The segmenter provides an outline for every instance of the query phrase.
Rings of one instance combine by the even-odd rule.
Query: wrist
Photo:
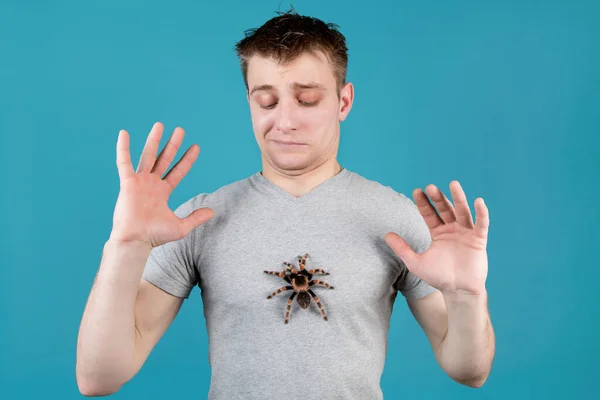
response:
[[[150,243],[142,240],[124,240],[117,238],[112,232],[108,239],[104,244],[105,249],[109,249],[123,252],[132,251],[137,253],[142,252],[150,252],[153,247]]]
[[[122,241],[109,238],[104,244],[99,274],[97,278],[99,282],[107,282],[125,284],[138,284],[145,264],[153,247],[146,242],[140,241]]]
[[[484,287],[476,290],[470,291],[462,290],[446,291],[442,291],[443,298],[448,302],[453,303],[460,303],[458,304],[467,303],[477,303],[483,301],[487,301],[487,289]]]

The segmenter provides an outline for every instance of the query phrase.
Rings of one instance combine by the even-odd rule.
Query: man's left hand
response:
[[[478,295],[484,292],[488,269],[487,254],[486,250],[489,222],[489,212],[482,198],[477,198],[474,203],[476,215],[476,223],[474,223],[464,191],[458,181],[452,181],[449,185],[454,205],[447,198],[435,185],[431,184],[426,187],[426,193],[419,189],[413,191],[414,200],[430,231],[432,242],[428,249],[420,254],[413,251],[398,234],[391,232],[386,235],[385,240],[391,248],[402,260],[410,272],[445,294],[473,294]],[[438,212],[430,202],[429,198],[433,200]]]

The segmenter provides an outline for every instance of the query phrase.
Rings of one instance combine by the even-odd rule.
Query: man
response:
[[[340,137],[340,124],[350,112],[354,95],[352,83],[346,82],[347,51],[344,36],[331,24],[292,12],[279,15],[247,35],[236,47],[241,63],[255,136],[262,155],[262,171],[210,193],[199,194],[172,212],[168,206],[169,195],[191,168],[200,150],[193,144],[168,172],[185,132],[177,127],[160,155],[156,156],[164,127],[159,122],[153,125],[135,172],[131,162],[128,133],[121,130],[117,143],[117,161],[121,187],[109,240],[105,244],[102,261],[81,322],[77,356],[77,382],[83,395],[94,396],[113,393],[135,376],[195,285],[200,286],[209,337],[211,374],[210,399],[318,398],[323,399],[381,399],[380,378],[383,370],[391,312],[398,291],[405,297],[412,312],[427,336],[442,369],[456,381],[472,387],[481,387],[489,373],[495,349],[486,296],[488,211],[481,198],[475,201],[476,224],[460,185],[455,180],[450,185],[454,206],[434,184],[413,192],[415,203],[404,195],[342,167],[336,159]]]

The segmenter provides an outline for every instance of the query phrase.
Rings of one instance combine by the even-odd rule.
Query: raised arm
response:
[[[175,166],[162,178],[182,142],[184,133],[182,129],[176,129],[161,154],[156,156],[163,129],[162,124],[158,123],[153,126],[143,151],[137,171],[133,170],[129,150],[129,138],[126,131],[120,131],[117,147],[117,163],[120,180],[120,192],[115,209],[112,232],[103,249],[102,259],[81,320],[77,344],[76,377],[80,392],[87,396],[99,396],[114,393],[137,373],[158,341],[172,322],[181,306],[182,298],[172,296],[142,279],[144,268],[153,248],[186,237],[191,230],[210,219],[214,212],[207,208],[198,209],[182,218],[169,209],[168,199],[172,191],[187,173],[198,156],[198,146],[192,146]]]
[[[488,270],[487,243],[489,224],[489,211],[482,198],[475,199],[476,222],[474,223],[466,196],[459,182],[451,181],[450,188],[454,204],[434,185],[428,185],[425,192],[418,188],[413,191],[416,207],[409,207],[413,228],[405,239],[393,231],[386,236],[386,241],[401,259],[412,274],[439,291],[409,302],[410,309],[430,340],[440,365],[455,381],[474,387],[482,386],[490,372],[495,352],[495,338],[488,309],[486,282]],[[418,253],[411,246],[416,236],[420,243],[426,235],[427,227],[432,242],[426,250]]]

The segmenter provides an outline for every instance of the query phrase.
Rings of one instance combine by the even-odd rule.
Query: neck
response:
[[[289,171],[276,169],[263,160],[263,166],[262,175],[267,179],[291,194],[292,196],[299,197],[307,193],[328,179],[336,175],[343,169],[336,159],[331,159],[313,169],[302,171]]]

